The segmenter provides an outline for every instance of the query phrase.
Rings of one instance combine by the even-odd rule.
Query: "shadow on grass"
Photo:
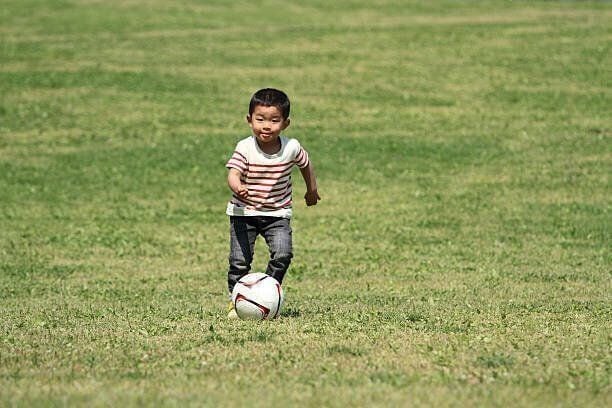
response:
[[[286,318],[296,318],[301,316],[301,312],[297,309],[295,308],[286,308],[281,311],[281,317]]]

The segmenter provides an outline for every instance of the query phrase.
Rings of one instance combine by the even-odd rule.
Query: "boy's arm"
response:
[[[317,190],[317,184],[316,177],[313,166],[311,162],[305,167],[299,169],[304,179],[306,186],[307,191],[304,197],[307,205],[308,206],[316,205],[319,200],[321,200]]]
[[[228,173],[228,184],[231,190],[237,195],[242,198],[248,198],[248,191],[241,181],[241,173],[237,169],[231,168]]]

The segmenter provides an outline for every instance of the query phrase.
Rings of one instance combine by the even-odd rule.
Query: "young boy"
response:
[[[268,88],[257,91],[252,97],[249,106],[249,112],[246,118],[253,134],[237,143],[234,153],[225,166],[229,169],[228,184],[233,193],[226,212],[230,217],[230,248],[228,278],[228,287],[230,294],[238,280],[249,272],[253,258],[255,241],[258,235],[263,235],[269,249],[270,257],[266,272],[281,283],[292,259],[292,231],[290,225],[292,213],[292,192],[291,173],[294,165],[298,166],[306,185],[305,199],[307,206],[316,205],[320,199],[317,189],[316,177],[308,154],[296,139],[290,139],[280,134],[289,126],[290,101],[285,93],[277,89]],[[235,312],[232,307],[227,317],[236,317]]]

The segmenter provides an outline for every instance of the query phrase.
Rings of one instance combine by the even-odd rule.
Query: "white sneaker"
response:
[[[236,311],[232,302],[230,302],[229,306],[229,310],[227,316],[228,319],[237,319],[238,317]]]

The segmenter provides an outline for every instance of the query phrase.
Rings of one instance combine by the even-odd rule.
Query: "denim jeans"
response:
[[[228,278],[228,287],[230,294],[236,282],[250,271],[254,253],[255,242],[258,235],[263,236],[269,249],[270,257],[267,267],[266,273],[276,279],[281,283],[293,257],[292,248],[292,232],[289,219],[277,217],[257,216],[230,216],[230,248]]]

